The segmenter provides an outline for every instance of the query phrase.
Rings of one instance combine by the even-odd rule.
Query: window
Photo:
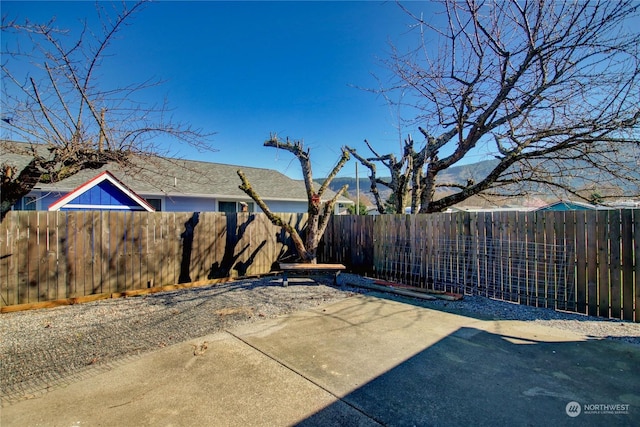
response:
[[[24,196],[13,206],[14,210],[18,210],[35,211],[36,209],[36,200],[37,200],[35,196]]]
[[[218,211],[220,212],[231,213],[242,212],[243,210],[242,202],[238,202],[218,201]],[[247,212],[255,212],[255,206],[254,202],[244,202],[247,206]]]
[[[218,210],[221,212],[229,213],[233,213],[237,212],[237,209],[236,202],[232,202],[220,201],[218,204]]]
[[[156,210],[154,211],[161,211],[162,203],[161,199],[153,198],[149,198],[145,200]]]

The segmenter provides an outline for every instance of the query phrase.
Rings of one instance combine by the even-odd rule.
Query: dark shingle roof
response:
[[[302,181],[294,180],[277,171],[265,168],[259,168],[208,162],[165,158],[151,156],[146,158],[140,157],[135,159],[135,167],[124,169],[118,164],[109,164],[97,170],[84,170],[55,184],[40,183],[37,187],[46,190],[71,191],[105,170],[109,170],[115,177],[122,181],[136,193],[149,195],[220,197],[247,198],[246,194],[238,188],[241,183],[236,170],[242,170],[257,193],[265,200],[307,200],[305,187]],[[2,162],[12,163],[22,169],[29,161],[29,156],[8,151],[5,140],[2,147]],[[327,189],[326,199],[336,194]],[[349,201],[341,196],[340,201]]]

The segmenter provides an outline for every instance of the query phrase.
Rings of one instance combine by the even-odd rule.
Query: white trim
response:
[[[148,202],[127,187],[116,178],[107,170],[88,181],[50,205],[48,209],[50,211],[58,211],[64,206],[69,206],[68,203],[72,200],[104,181],[108,181],[133,200],[140,206],[141,210],[153,212],[154,208],[148,204]],[[108,205],[99,209],[122,209],[122,207],[115,205]],[[126,206],[126,209],[132,210],[132,209]]]
[[[147,211],[141,207],[136,207],[117,205],[102,205],[80,204],[67,204],[62,207],[66,208],[70,207],[80,209],[103,210],[119,210],[140,211]]]

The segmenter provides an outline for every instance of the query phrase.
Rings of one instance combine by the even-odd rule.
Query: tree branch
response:
[[[254,200],[270,221],[275,225],[281,227],[290,234],[299,255],[304,259],[308,259],[309,257],[303,241],[296,229],[277,215],[272,212],[264,202],[261,197],[257,194],[244,174],[240,169],[237,173],[241,180],[242,184],[238,187],[253,200]]]

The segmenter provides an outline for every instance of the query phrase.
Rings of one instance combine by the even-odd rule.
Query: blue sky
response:
[[[162,1],[149,4],[119,34],[101,68],[107,88],[111,82],[137,83],[152,77],[162,79],[166,82],[145,95],[156,101],[167,98],[176,118],[215,133],[212,143],[217,152],[198,152],[187,147],[170,147],[178,157],[276,169],[294,178],[301,178],[299,164],[292,154],[261,146],[271,132],[294,139],[302,139],[311,150],[315,179],[327,174],[339,157],[341,145],[357,147],[362,154],[369,154],[362,141],[366,138],[382,153],[399,151],[398,117],[382,98],[357,87],[375,88],[379,85],[372,73],[385,80],[387,73],[379,62],[390,52],[389,42],[401,45],[416,36],[407,34],[410,20],[394,2],[363,1],[359,2],[245,2],[197,1],[189,2]],[[95,7],[92,1],[1,2],[2,13],[39,22],[55,16],[59,26],[78,31],[80,18],[95,17]],[[343,169],[342,176],[355,176],[355,159]],[[428,13],[429,3],[413,3],[412,7],[422,7]],[[412,129],[403,129],[403,137]]]

